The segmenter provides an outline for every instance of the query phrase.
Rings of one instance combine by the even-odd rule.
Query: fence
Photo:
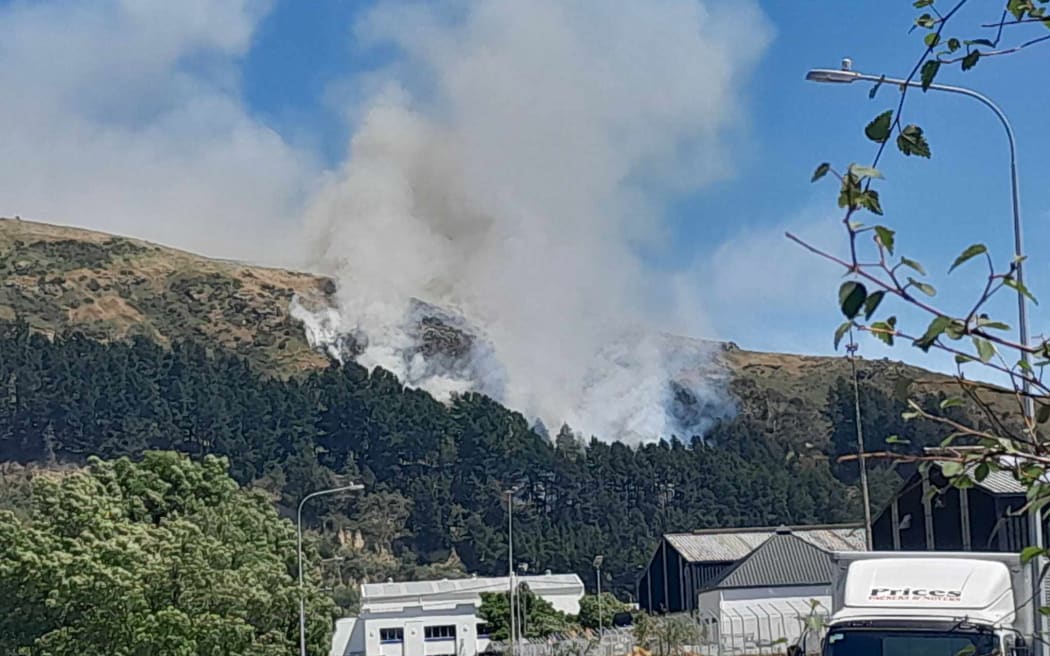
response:
[[[786,654],[788,646],[798,644],[808,654],[820,654],[821,627],[826,619],[826,610],[783,601],[776,604],[751,603],[745,606],[723,608],[718,612],[699,611],[691,615],[670,615],[653,618],[643,638],[632,628],[605,630],[600,640],[592,633],[552,636],[544,641],[521,641],[514,652],[516,656],[630,656],[636,646],[646,647],[650,654],[672,653],[687,656],[772,656]],[[510,655],[509,645],[493,643],[486,653]]]

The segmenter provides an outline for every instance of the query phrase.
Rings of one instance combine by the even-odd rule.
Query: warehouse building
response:
[[[696,613],[697,619],[707,627],[714,641],[726,648],[744,653],[761,653],[778,645],[799,644],[806,634],[812,627],[807,620],[813,616],[827,617],[831,606],[831,585],[833,570],[831,553],[792,533],[790,529],[780,529],[731,568],[710,587],[699,594],[699,605]]]
[[[771,528],[717,529],[664,535],[637,584],[637,597],[640,608],[655,613],[693,612],[697,610],[701,593],[712,590],[753,552],[776,535],[790,535],[822,552],[863,550],[866,542],[863,526],[850,525],[811,526]],[[767,584],[756,587],[772,587]]]

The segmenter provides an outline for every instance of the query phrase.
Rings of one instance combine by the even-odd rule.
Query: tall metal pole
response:
[[[314,492],[307,495],[299,502],[297,514],[297,544],[298,566],[299,614],[300,656],[306,656],[306,633],[305,596],[302,539],[302,512],[305,502],[314,497],[346,491],[356,491],[363,490],[365,486],[358,484],[351,485]]]
[[[855,354],[857,346],[853,339],[852,328],[850,334],[850,343],[847,348],[852,372],[853,384],[856,435],[861,488],[864,507],[865,533],[865,542],[867,551],[872,551],[873,547],[872,530],[872,522],[870,496],[866,466],[866,458],[863,434],[862,417],[859,394],[859,382],[855,359]]]
[[[975,90],[951,85],[931,84],[927,89],[962,95],[975,99],[992,111],[1003,126],[1008,140],[1009,152],[1015,265],[1014,272],[1016,281],[1024,286],[1024,263],[1023,232],[1020,208],[1018,173],[1016,159],[1016,142],[1013,130],[1005,114],[992,100]],[[833,83],[851,83],[855,81],[866,81],[898,86],[903,91],[905,87],[922,88],[921,82],[862,74],[850,70],[852,61],[844,60],[842,70],[826,69],[815,69],[807,72],[806,79],[811,81]],[[1032,611],[1034,615],[1036,631],[1040,633],[1045,620],[1039,610],[1043,604],[1041,578],[1041,558],[1033,558],[1032,563]],[[1034,416],[1034,402],[1032,398],[1027,373],[1030,369],[1030,357],[1028,352],[1022,348],[1020,359],[1024,368],[1022,382],[1023,402],[1023,413],[1027,424],[1032,425]],[[1029,337],[1026,301],[1024,294],[1018,290],[1018,335],[1020,344],[1026,348],[1029,344]],[[1028,529],[1029,543],[1033,546],[1043,546],[1042,513],[1037,508],[1029,513]],[[1041,640],[1032,640],[1033,656],[1041,656],[1045,651]]]
[[[514,490],[507,491],[508,499],[508,561],[509,583],[510,625],[510,635],[511,655],[515,654],[517,649],[515,598],[516,596],[516,588],[514,578],[513,533],[513,500]]]

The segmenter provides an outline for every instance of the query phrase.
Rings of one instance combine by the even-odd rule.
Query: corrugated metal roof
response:
[[[471,578],[400,582],[372,583],[362,584],[361,591],[362,603],[374,604],[401,599],[418,599],[439,597],[454,598],[475,596],[485,592],[497,592],[506,591],[509,587],[509,577],[471,577]],[[534,591],[575,590],[583,591],[583,581],[575,574],[520,576],[514,578]]]
[[[751,528],[747,529],[720,529],[690,533],[666,534],[664,539],[689,562],[730,562],[742,559],[777,532],[778,528]],[[794,535],[825,551],[856,551],[865,549],[865,530],[859,526],[849,525],[844,526],[792,527],[787,529]]]
[[[990,471],[984,480],[978,481],[972,475],[979,463],[971,461],[967,466],[967,471],[973,479],[976,485],[994,494],[1026,494],[1026,489],[1011,471],[1016,466],[1016,462],[1011,462],[1011,458],[1003,455],[999,460],[999,465],[1004,469]],[[955,447],[925,447],[924,455],[936,457],[955,458],[965,457],[971,453],[978,452],[981,447],[965,446]]]
[[[814,585],[831,584],[833,570],[830,553],[794,534],[782,533],[770,537],[730,570],[712,587],[717,589]]]
[[[991,471],[982,481],[975,481],[976,485],[989,491],[996,494],[1025,494],[1026,490],[1022,484],[1009,471]]]

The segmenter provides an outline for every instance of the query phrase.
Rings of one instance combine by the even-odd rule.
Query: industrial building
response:
[[[774,545],[795,544],[795,540],[814,547],[815,551],[795,549],[806,556],[799,564],[805,569],[794,578],[803,582],[825,585],[830,584],[830,576],[824,581],[810,581],[811,560],[818,554],[836,551],[863,550],[866,543],[863,525],[845,525],[705,530],[664,535],[637,584],[637,597],[640,608],[655,613],[696,612],[702,593],[720,589],[727,598],[748,594],[764,595],[758,591],[778,587],[782,581],[774,571],[762,568],[763,575],[750,576],[751,568],[764,561],[766,554],[773,553]],[[779,539],[756,555],[760,558],[745,568],[745,560],[777,535],[788,535],[795,539],[790,541]],[[748,586],[730,585],[735,581],[743,581],[746,572]],[[731,584],[719,588],[728,579]],[[786,593],[782,590],[771,594]]]
[[[488,636],[479,614],[482,592],[502,593],[510,589],[509,577],[473,578],[366,584],[361,585],[361,611],[358,617],[339,620],[333,640],[332,656],[473,656],[483,652],[488,646]],[[515,584],[526,584],[533,593],[549,602],[558,611],[574,615],[579,613],[579,604],[584,594],[584,586],[578,575],[545,575],[515,576]]]
[[[971,551],[1020,552],[1028,543],[1029,515],[1017,512],[1027,504],[1026,490],[1011,473],[1004,471],[991,471],[986,478],[967,488],[952,487],[935,463],[925,470],[911,466],[904,483],[890,501],[875,517],[872,524],[873,549],[877,550],[912,551]],[[925,455],[936,455],[936,450],[928,449]]]

